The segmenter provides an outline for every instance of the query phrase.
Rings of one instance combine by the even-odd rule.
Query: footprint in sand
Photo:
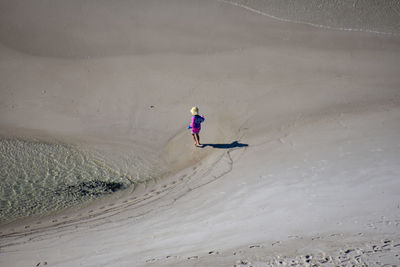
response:
[[[306,263],[310,263],[312,259],[312,256],[308,255],[305,256],[305,261]]]
[[[236,261],[236,264],[238,264],[234,266],[248,265],[251,264],[248,260],[243,259],[241,260]]]
[[[233,254],[234,255],[240,254],[244,252],[242,251],[234,251]]]
[[[343,252],[346,254],[348,254],[356,250],[352,249],[348,249]]]
[[[322,264],[323,264],[327,263],[331,261],[331,258],[330,257],[326,257],[318,261],[321,263]]]

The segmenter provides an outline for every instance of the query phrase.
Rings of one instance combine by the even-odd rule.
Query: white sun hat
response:
[[[194,106],[196,107],[191,107],[193,108],[189,111],[193,114],[191,115],[198,115],[199,110],[198,107]]]

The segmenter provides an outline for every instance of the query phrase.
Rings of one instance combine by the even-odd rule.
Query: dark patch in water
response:
[[[112,182],[106,182],[104,181],[94,180],[92,181],[88,181],[82,182],[77,185],[70,185],[55,191],[56,195],[66,194],[72,196],[99,196],[105,194],[109,194],[125,188],[124,183]]]

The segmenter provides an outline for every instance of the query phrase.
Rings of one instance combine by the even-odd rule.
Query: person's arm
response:
[[[195,124],[194,126],[195,122],[195,116],[193,116],[191,120],[190,127],[193,128],[194,128]]]

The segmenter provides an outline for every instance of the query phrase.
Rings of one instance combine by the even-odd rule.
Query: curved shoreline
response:
[[[400,41],[398,37],[355,32],[343,32],[278,21],[214,1],[167,1],[171,6],[147,0],[130,2],[85,2],[94,5],[90,13],[76,2],[65,2],[64,17],[49,24],[47,20],[58,16],[37,16],[35,26],[48,25],[66,35],[68,43],[44,31],[37,35],[18,35],[10,28],[11,35],[0,35],[1,38],[22,37],[15,41],[28,52],[21,53],[0,46],[1,69],[0,134],[9,136],[28,135],[62,140],[98,155],[122,173],[134,173],[137,166],[152,172],[152,165],[165,177],[141,183],[132,191],[117,193],[83,207],[76,207],[46,216],[38,216],[2,226],[0,232],[0,262],[7,266],[191,266],[278,265],[282,263],[301,265],[364,264],[370,265],[399,264],[400,224],[399,208],[400,168],[400,77],[398,73],[400,58]],[[195,148],[186,128],[190,118],[189,108],[196,104],[206,119],[200,138],[206,147]],[[27,25],[29,14],[13,18],[18,25]],[[62,24],[64,18],[76,18],[70,23]],[[95,19],[75,27],[86,19]],[[84,58],[87,53],[98,56]],[[91,42],[98,44],[86,49]]]
[[[283,22],[287,22],[299,24],[309,25],[314,27],[326,29],[331,30],[336,30],[353,32],[361,32],[377,34],[393,36],[400,36],[399,28],[397,31],[393,31],[389,32],[390,31],[375,30],[364,28],[356,28],[349,25],[348,27],[332,26],[327,23],[321,24],[310,22],[305,21],[300,18],[298,20],[286,18],[282,16],[278,16],[267,13],[259,9],[251,7],[250,5],[242,4],[240,2],[229,0],[217,0],[217,1],[235,6],[241,8],[245,9],[256,14],[264,16],[278,20]],[[308,13],[312,14],[311,9]],[[355,5],[357,1],[353,4]],[[390,25],[385,25],[388,26]]]

